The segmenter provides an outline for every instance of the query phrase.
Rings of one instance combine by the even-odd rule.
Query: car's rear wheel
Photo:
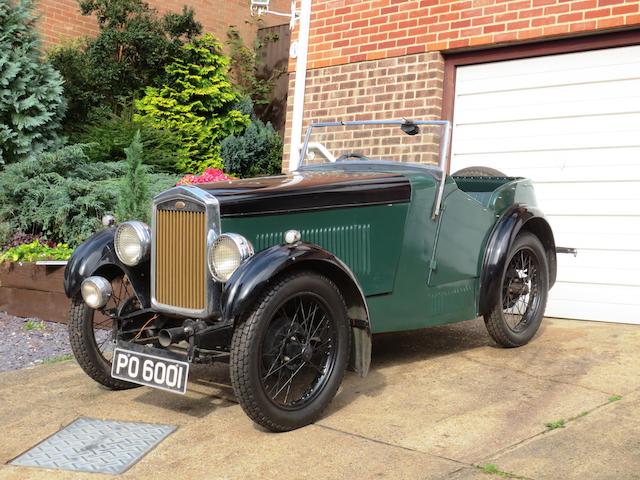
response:
[[[318,418],[333,398],[343,378],[350,352],[349,324],[344,300],[334,283],[324,276],[311,272],[304,272],[283,277],[263,294],[250,313],[236,328],[231,342],[230,367],[232,384],[237,398],[247,415],[257,423],[273,431],[288,431],[310,424]]]
[[[68,328],[71,347],[77,362],[87,375],[100,384],[112,390],[120,390],[138,387],[138,385],[111,378],[111,360],[113,353],[113,319],[107,315],[98,315],[96,311],[87,305],[79,292],[72,300],[68,318]],[[136,308],[137,301],[131,290],[127,278],[121,276],[112,280],[112,295],[103,311],[119,312],[124,308]]]
[[[501,288],[493,308],[484,318],[487,329],[493,339],[503,347],[515,347],[527,344],[536,333],[541,323],[545,310],[548,294],[548,266],[544,248],[539,239],[531,233],[524,232],[519,234],[509,252],[507,261],[501,277]]]
[[[472,166],[457,171],[451,176],[465,176],[472,177],[476,176],[485,177],[507,177],[507,175],[500,171],[489,167],[481,166]]]

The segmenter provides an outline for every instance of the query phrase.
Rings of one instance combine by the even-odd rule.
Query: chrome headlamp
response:
[[[218,236],[208,249],[207,261],[210,272],[214,279],[223,283],[227,282],[232,275],[242,262],[253,255],[254,251],[253,247],[249,241],[241,235],[231,233]]]
[[[134,266],[148,258],[151,242],[151,235],[149,226],[139,221],[130,221],[120,224],[116,229],[114,239],[114,243],[116,254],[120,261],[127,266]]]

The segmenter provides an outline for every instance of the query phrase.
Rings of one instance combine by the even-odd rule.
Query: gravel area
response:
[[[69,344],[66,325],[54,322],[44,321],[34,318],[27,319],[12,316],[5,313],[0,313],[0,372],[19,369],[45,363],[67,360],[72,358],[71,348]]]

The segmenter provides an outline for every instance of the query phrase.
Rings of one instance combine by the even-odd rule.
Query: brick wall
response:
[[[38,0],[37,7],[40,17],[38,25],[45,48],[50,46],[68,41],[83,36],[92,36],[98,31],[97,24],[94,18],[81,16],[77,0]]]
[[[246,42],[250,45],[255,37],[256,31],[256,23],[251,21],[248,0],[148,0],[149,4],[161,12],[172,11],[181,11],[182,6],[186,4],[194,8],[197,18],[203,25],[205,31],[212,33],[222,41],[226,40],[226,33],[229,26],[233,24],[237,26]],[[91,17],[85,17],[80,14],[77,0],[40,0],[37,4],[41,16],[39,26],[42,35],[45,48],[53,45],[62,43],[83,36],[91,36],[96,34],[98,30],[96,20]],[[265,26],[277,25],[288,22],[286,18],[269,15],[262,18]],[[290,11],[290,2],[286,0],[272,0],[273,9],[280,11]]]
[[[506,43],[600,30],[640,25],[640,2],[636,0],[366,0],[314,0],[310,41],[309,68],[316,68],[424,52]]]
[[[640,0],[313,0],[308,64],[310,81],[305,94],[305,129],[310,121],[367,118],[383,118],[398,119],[404,116],[425,119],[440,118],[442,102],[442,52],[580,35],[616,29],[640,27]],[[403,83],[392,65],[402,66],[405,59],[421,59],[412,64],[420,67],[414,72],[421,81]],[[285,169],[288,163],[294,79],[293,73],[290,77],[289,101],[285,143]],[[296,69],[292,59],[289,64],[290,72]],[[429,87],[421,85],[426,78]]]
[[[397,119],[401,118],[436,119],[441,116],[441,101],[443,88],[444,60],[438,52],[432,52],[314,69],[308,72],[306,92],[304,130],[312,122],[345,119]],[[415,157],[412,161],[437,162],[434,146],[437,142],[430,136],[420,136],[421,144],[413,143]],[[351,146],[357,149],[358,142],[366,138],[367,133],[362,130],[350,136],[344,136],[342,131],[338,132],[338,138],[330,138],[322,142],[329,148]],[[284,170],[288,168],[289,146],[291,131],[290,121],[293,106],[290,100],[287,115],[288,119],[285,140]],[[293,98],[295,73],[290,81],[289,99]],[[380,148],[395,147],[391,143]],[[391,138],[382,132],[381,137]]]
[[[235,25],[248,45],[252,45],[257,29],[257,22],[250,15],[249,0],[146,0],[161,12],[172,11],[180,11],[185,4],[190,6],[196,11],[196,19],[202,23],[205,31],[212,33],[223,42],[226,40],[226,33],[230,25]],[[261,19],[264,26],[270,26],[288,23],[288,19],[279,16],[265,15]],[[290,11],[290,0],[271,0],[272,8],[277,11]]]

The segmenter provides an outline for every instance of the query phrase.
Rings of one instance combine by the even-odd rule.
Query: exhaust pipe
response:
[[[170,328],[161,330],[158,335],[158,340],[161,346],[166,348],[173,344],[178,343],[189,338],[194,332],[194,329],[190,326],[182,326],[180,327]]]

